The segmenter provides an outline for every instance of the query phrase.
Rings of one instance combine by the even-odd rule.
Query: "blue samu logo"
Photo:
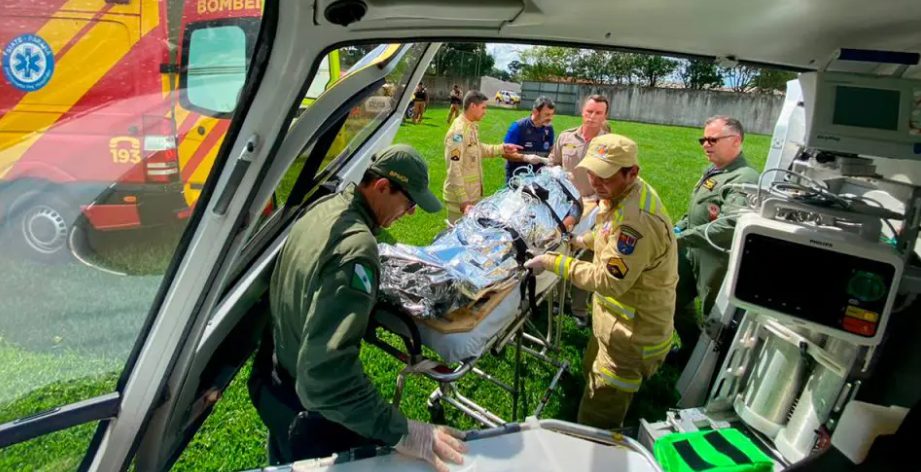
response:
[[[2,67],[6,80],[19,90],[29,92],[38,90],[45,86],[50,80],[54,69],[54,54],[47,42],[39,36],[32,34],[23,34],[13,39],[4,46],[2,56]]]

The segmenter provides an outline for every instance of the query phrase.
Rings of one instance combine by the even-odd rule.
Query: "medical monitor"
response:
[[[861,345],[875,345],[881,341],[896,296],[903,265],[895,250],[883,243],[871,243],[843,231],[819,230],[783,221],[770,220],[755,214],[747,214],[739,218],[735,231],[727,278],[731,303],[738,307],[776,318],[783,322],[803,326],[811,330]]]
[[[801,75],[800,81],[803,86],[807,126],[807,147],[834,152],[900,159],[921,159],[921,80],[837,72],[815,72]]]

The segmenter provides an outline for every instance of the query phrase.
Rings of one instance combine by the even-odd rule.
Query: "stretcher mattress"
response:
[[[495,337],[502,333],[516,318],[522,308],[519,290],[512,290],[500,304],[473,329],[467,332],[451,333],[442,333],[421,323],[417,323],[423,344],[429,347],[439,354],[445,362],[451,363],[471,358],[478,358],[491,344]],[[537,277],[536,291],[538,297],[556,284],[558,277],[551,272],[544,272]],[[590,230],[594,221],[596,210],[587,215],[575,228],[573,234],[580,235]]]

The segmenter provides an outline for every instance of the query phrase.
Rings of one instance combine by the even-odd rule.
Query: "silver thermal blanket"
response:
[[[422,247],[381,243],[379,249],[382,261],[381,296],[387,302],[402,307],[412,315],[421,318],[438,317],[478,299],[487,292],[514,283],[524,271],[521,265],[529,256],[559,248],[565,233],[562,222],[568,214],[578,219],[581,215],[580,195],[561,167],[547,167],[536,173],[523,169],[515,174],[507,187],[476,204],[466,215],[436,237],[430,245]]]

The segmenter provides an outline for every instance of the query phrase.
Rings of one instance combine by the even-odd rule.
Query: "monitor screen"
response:
[[[741,263],[738,267],[735,295],[738,300],[814,323],[867,338],[875,336],[882,317],[885,313],[890,290],[895,280],[895,269],[891,264],[759,234],[752,233],[745,236]]]
[[[836,86],[834,108],[832,120],[833,124],[839,125],[897,131],[899,126],[900,91],[883,89],[847,86]]]

